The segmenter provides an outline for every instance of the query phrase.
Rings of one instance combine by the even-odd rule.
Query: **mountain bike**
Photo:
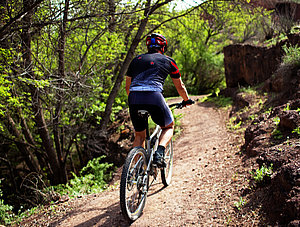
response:
[[[123,215],[129,222],[132,222],[139,218],[144,208],[148,191],[153,182],[156,180],[160,170],[162,183],[166,187],[171,183],[173,166],[173,142],[171,141],[166,148],[164,158],[166,164],[165,167],[160,168],[153,164],[152,163],[154,154],[159,144],[159,139],[162,129],[157,124],[152,134],[150,136],[148,121],[149,113],[145,110],[139,110],[139,114],[146,119],[147,124],[146,131],[146,139],[145,144],[146,148],[140,147],[136,147],[131,150],[127,156],[122,172],[120,186],[120,204]],[[181,108],[185,106],[182,101],[181,103],[175,103],[168,106],[170,107]],[[150,182],[150,178],[153,180]]]

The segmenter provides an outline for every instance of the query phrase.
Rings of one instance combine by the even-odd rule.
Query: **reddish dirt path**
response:
[[[245,179],[244,174],[246,170],[243,168],[241,158],[238,154],[239,150],[237,137],[226,129],[226,112],[215,109],[208,104],[199,103],[187,108],[180,110],[176,110],[176,113],[182,113],[183,117],[181,120],[184,130],[181,136],[174,142],[174,167],[172,183],[169,187],[164,188],[160,180],[153,184],[148,195],[146,204],[143,215],[131,226],[199,226],[210,225],[217,226],[246,224],[249,219],[239,217],[234,207],[234,202],[238,201],[239,196],[239,192]],[[119,186],[118,181],[115,188],[97,195],[80,198],[76,207],[62,216],[53,220],[47,220],[47,226],[78,226],[82,227],[97,226],[128,226],[121,214],[119,203]]]

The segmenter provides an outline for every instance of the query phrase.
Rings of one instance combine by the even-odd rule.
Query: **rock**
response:
[[[223,51],[224,55],[224,62],[226,82],[227,88],[235,88],[241,86],[247,86],[256,85],[265,81],[266,81],[263,87],[265,91],[279,91],[285,88],[286,83],[285,82],[297,84],[296,80],[292,81],[283,74],[271,80],[271,76],[275,73],[281,62],[281,59],[284,53],[282,46],[288,43],[293,45],[300,44],[300,35],[294,34],[288,36],[288,40],[282,41],[278,45],[270,47],[265,47],[248,45],[240,44],[231,45],[224,47]],[[293,71],[292,74],[296,74]]]
[[[282,128],[287,129],[291,131],[300,125],[300,115],[297,111],[293,110],[288,110],[290,111],[285,111],[280,114],[279,117],[280,117],[280,121],[279,126]]]
[[[282,54],[282,50],[280,45],[271,48],[263,47],[259,47],[248,45],[235,44],[237,45],[230,45],[223,48],[224,56],[224,61],[226,81],[227,87],[231,88],[241,86],[255,85],[264,81],[271,77],[271,76],[275,71],[280,62],[280,57]]]

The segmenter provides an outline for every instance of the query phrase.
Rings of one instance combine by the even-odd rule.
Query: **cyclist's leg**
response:
[[[130,104],[129,107],[130,116],[134,127],[135,133],[135,138],[133,143],[133,147],[141,146],[144,148],[145,148],[145,144],[146,132],[147,119],[142,117],[138,114],[138,110],[143,110],[144,108],[145,110],[144,105],[138,104]]]
[[[145,142],[146,134],[146,130],[142,130],[144,131],[135,131],[135,138],[133,143],[133,147],[141,146],[141,147],[145,148]]]
[[[174,123],[172,121],[169,125],[165,126],[161,126],[162,130],[162,132],[159,139],[159,145],[154,155],[153,163],[154,163],[161,167],[165,167],[166,165],[166,163],[164,159],[165,151],[165,150],[167,146],[170,142],[172,138],[173,134],[173,127]]]
[[[170,142],[173,136],[174,126],[174,121],[169,124],[170,125],[165,126],[161,126],[162,130],[162,132],[159,139],[159,145],[164,146],[162,147],[167,147],[167,146]]]

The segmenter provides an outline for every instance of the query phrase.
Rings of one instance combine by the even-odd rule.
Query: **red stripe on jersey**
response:
[[[173,72],[170,73],[172,74],[180,74],[178,67],[175,63],[171,61],[171,63],[177,70]]]
[[[171,61],[171,63],[178,71],[178,67],[175,63]]]

